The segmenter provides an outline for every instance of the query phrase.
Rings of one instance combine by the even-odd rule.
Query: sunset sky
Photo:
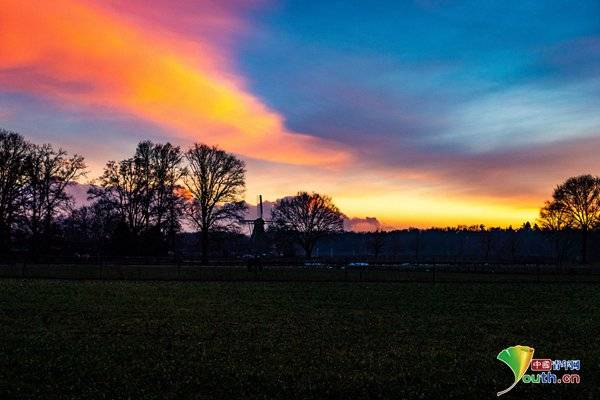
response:
[[[596,1],[461,1],[443,0],[381,1],[74,0],[0,0],[0,127],[18,131],[34,142],[51,142],[85,156],[90,167],[89,180],[97,176],[106,160],[128,158],[139,140],[170,141],[185,147],[194,142],[213,143],[238,154],[248,162],[247,200],[252,204],[259,193],[271,200],[303,190],[326,192],[349,217],[376,217],[387,227],[477,224],[508,226],[536,220],[538,210],[558,182],[571,175],[586,173],[600,174],[600,3]]]

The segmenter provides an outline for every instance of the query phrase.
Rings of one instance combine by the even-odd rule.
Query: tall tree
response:
[[[188,215],[201,234],[201,242],[202,260],[205,265],[208,261],[209,240],[211,231],[230,228],[239,220],[243,218],[246,206],[242,199],[245,191],[245,163],[241,160],[217,147],[200,144],[195,144],[192,148],[187,151],[186,156],[188,164],[188,173],[184,179],[185,185],[192,198],[188,208]]]
[[[21,209],[22,204],[23,188],[26,179],[25,174],[25,162],[30,145],[17,133],[0,129],[0,254],[6,251],[10,248],[9,244],[11,240],[13,226]]]
[[[86,164],[83,157],[76,154],[70,157],[67,156],[67,152],[61,149],[56,150],[49,144],[31,146],[25,161],[25,175],[26,183],[24,187],[24,209],[25,219],[31,235],[33,252],[35,256],[43,246],[48,244],[55,220],[58,215],[69,210],[72,200],[66,190],[68,185],[85,175]]]
[[[600,178],[592,175],[581,175],[574,177],[568,178],[565,182],[557,186],[554,191],[552,201],[546,204],[541,211],[541,216],[543,225],[550,226],[556,229],[563,229],[566,227],[577,229],[581,231],[581,259],[582,263],[587,263],[587,246],[589,231],[596,228],[600,225]]]
[[[296,196],[285,198],[278,200],[273,208],[271,216],[274,229],[280,230],[292,234],[298,244],[303,248],[306,257],[310,258],[318,239],[325,235],[343,231],[343,222],[344,216],[334,204],[329,196],[322,195],[315,193],[299,192]]]
[[[565,207],[563,207],[560,203],[552,201],[546,201],[540,212],[539,222],[543,229],[551,231],[561,231],[570,227],[571,225],[571,218]]]
[[[175,234],[181,229],[181,221],[184,205],[182,194],[182,178],[187,173],[187,169],[182,166],[183,155],[179,147],[167,143],[154,145],[151,158],[153,181],[152,189],[153,195],[153,199],[151,203],[151,208],[152,222],[169,242],[170,246],[173,246],[174,238]]]
[[[143,236],[147,238],[155,233],[166,236],[171,237],[179,230],[182,211],[181,189],[180,182],[185,170],[181,165],[183,157],[180,148],[169,143],[163,144],[155,144],[149,141],[143,141],[138,144],[135,154],[130,158],[118,162],[112,161],[107,163],[96,187],[90,189],[90,197],[114,209],[120,218],[119,230],[122,234],[126,229],[128,237],[139,238]]]
[[[571,244],[571,237],[570,232],[565,232],[566,230],[571,228],[571,218],[565,207],[558,203],[553,201],[546,201],[544,206],[540,211],[540,216],[538,220],[543,231],[550,236],[557,265],[560,265],[565,257]]]
[[[139,170],[133,158],[129,158],[118,162],[114,161],[109,161],[106,165],[102,175],[98,180],[96,186],[92,186],[89,191],[90,198],[103,203],[114,209],[119,216],[120,221],[125,224],[128,230],[135,233],[139,233],[145,225],[143,208],[145,203],[145,183],[140,175]]]

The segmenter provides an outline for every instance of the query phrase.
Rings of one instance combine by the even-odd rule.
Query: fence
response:
[[[105,264],[39,264],[13,263],[0,266],[0,278],[87,280],[174,281],[231,282],[587,282],[596,283],[600,282],[600,271],[591,267],[572,267],[568,268],[537,264],[507,265],[490,265],[486,264],[442,265],[426,264],[422,265],[370,266],[339,266],[311,264],[307,266],[285,266],[268,264],[251,268],[239,265],[229,266],[160,265],[126,264],[119,265]]]

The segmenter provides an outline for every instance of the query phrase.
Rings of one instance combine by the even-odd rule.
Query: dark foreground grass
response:
[[[540,398],[600,399],[600,286],[589,284],[507,284],[411,283],[387,284],[331,283],[191,283],[79,282],[7,280],[0,282],[0,398],[133,398],[309,399],[314,398],[341,399],[366,398],[411,399],[494,399],[496,391],[509,387],[513,377],[509,369],[494,358],[500,349],[522,343],[534,347],[539,358],[582,359],[581,385],[519,385],[503,398]]]

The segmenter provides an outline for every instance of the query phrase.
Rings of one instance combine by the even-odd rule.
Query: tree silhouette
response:
[[[538,221],[543,231],[551,236],[550,237],[557,265],[561,265],[563,259],[564,259],[571,244],[571,237],[564,231],[571,228],[570,217],[564,208],[559,203],[547,201],[540,211],[540,215]]]
[[[184,178],[184,183],[192,198],[187,209],[189,218],[199,230],[201,235],[202,264],[207,264],[210,235],[211,231],[229,229],[236,226],[238,221],[243,219],[246,208],[246,204],[241,200],[245,189],[245,163],[234,156],[214,146],[211,147],[203,144],[195,144],[185,154],[188,164],[189,171]]]
[[[481,237],[481,241],[483,248],[484,256],[484,260],[489,263],[490,256],[492,249],[493,241],[492,232],[490,229],[486,229],[485,225],[481,224],[479,228],[480,229]]]
[[[600,178],[590,175],[582,175],[569,178],[563,183],[557,186],[554,191],[552,201],[546,203],[540,212],[541,221],[543,226],[556,230],[571,228],[577,229],[581,231],[581,263],[587,263],[587,249],[588,235],[589,231],[599,226],[600,222]]]
[[[299,192],[296,196],[288,198],[284,198],[277,201],[272,211],[272,226],[276,229],[291,233],[299,245],[303,248],[306,257],[310,258],[312,254],[317,241],[320,237],[329,234],[343,231],[343,220],[344,216],[340,211],[333,203],[330,197],[315,193]]]
[[[175,234],[181,230],[181,219],[183,212],[184,204],[182,196],[182,191],[181,180],[188,170],[182,166],[183,155],[179,147],[172,146],[169,142],[163,145],[157,144],[152,147],[151,154],[151,170],[153,179],[152,190],[152,200],[150,204],[151,217],[150,219],[152,223],[157,229],[168,241],[170,246],[173,246],[174,238]]]
[[[542,228],[551,231],[560,231],[570,227],[571,225],[571,218],[565,207],[563,207],[560,203],[552,201],[546,201],[544,206],[540,211],[540,216],[539,221]]]
[[[375,260],[378,260],[381,253],[386,243],[386,236],[385,232],[384,232],[379,229],[378,228],[375,232],[371,233],[368,242],[368,246],[372,253]]]
[[[106,250],[113,236],[120,219],[115,209],[111,205],[101,201],[97,201],[90,205],[83,206],[75,209],[61,220],[61,229],[63,233],[65,242],[73,251],[98,255],[104,250]],[[129,241],[122,241],[123,246],[129,245]]]
[[[181,190],[180,181],[186,170],[181,166],[183,157],[179,147],[173,146],[169,143],[163,144],[155,144],[149,141],[139,142],[133,157],[118,162],[109,161],[104,168],[103,175],[97,180],[97,186],[92,187],[89,192],[91,198],[115,210],[120,217],[119,232],[130,232],[126,236],[132,240],[141,240],[150,244],[160,242],[163,237],[170,238],[170,243],[175,233],[180,230],[180,223],[183,207],[183,202],[180,195]]]
[[[0,254],[9,250],[13,227],[18,217],[22,207],[23,188],[25,181],[25,162],[29,149],[31,145],[24,140],[22,136],[17,133],[0,129]]]
[[[24,211],[25,221],[31,235],[33,254],[37,256],[42,247],[48,245],[55,220],[59,214],[69,212],[72,198],[66,193],[66,188],[77,179],[85,175],[86,166],[83,157],[76,154],[68,158],[66,152],[61,149],[55,150],[50,144],[40,145],[32,145],[26,157],[24,166],[26,183],[23,188],[24,194]]]

